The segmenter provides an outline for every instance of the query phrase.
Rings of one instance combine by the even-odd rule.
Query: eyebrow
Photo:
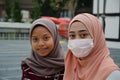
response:
[[[88,32],[88,30],[80,30],[77,32]]]
[[[88,32],[88,30],[80,30],[77,32]],[[69,33],[76,33],[74,31],[70,31]]]
[[[70,31],[69,33],[76,33],[74,31]]]

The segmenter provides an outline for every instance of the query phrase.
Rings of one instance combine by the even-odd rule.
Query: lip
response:
[[[39,48],[41,49],[36,49],[42,54],[46,53],[47,49],[48,48]]]

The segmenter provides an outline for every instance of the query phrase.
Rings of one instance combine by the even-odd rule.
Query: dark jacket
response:
[[[22,79],[20,80],[63,80],[63,76],[64,70],[60,72],[57,74],[46,76],[39,76],[33,73],[33,72],[28,65],[25,64],[21,66],[22,68]]]

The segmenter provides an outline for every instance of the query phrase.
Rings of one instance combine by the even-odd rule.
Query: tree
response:
[[[41,12],[42,12],[41,16],[45,16],[44,15],[48,16],[59,17],[60,15],[61,10],[63,10],[65,6],[65,4],[70,0],[45,0],[41,8]]]
[[[59,17],[60,16],[60,12],[64,7],[66,2],[70,0],[33,0],[33,4],[34,2],[33,6],[34,6],[30,13],[31,13],[32,20],[33,19],[35,19],[40,17],[41,16],[48,16]]]
[[[5,16],[7,22],[8,20],[9,19],[11,18],[11,13],[12,7],[10,6],[12,6],[9,0],[5,0],[5,6],[6,18]]]
[[[13,4],[12,13],[12,20],[15,22],[21,22],[22,16],[21,12],[20,5],[18,0],[14,0]]]
[[[41,13],[41,7],[43,2],[41,1],[43,0],[32,0],[33,4],[33,7],[30,12],[31,18],[34,20],[40,17]]]
[[[70,6],[71,16],[72,18],[75,14],[73,13],[75,13],[75,9],[77,6],[77,4],[79,0],[70,0]]]
[[[60,13],[60,12],[64,6],[62,2],[64,0],[59,0],[55,2],[55,0],[45,0],[45,1],[42,6],[41,9],[41,13],[42,11],[41,16],[48,16],[59,17]]]
[[[78,0],[77,3],[77,5],[75,9],[75,14],[74,12],[75,16],[77,14],[86,12],[87,13],[92,13],[92,7],[93,3],[92,5],[93,1],[94,0]]]
[[[57,12],[54,12],[53,6],[55,5],[52,3],[52,0],[44,0],[46,1],[42,4],[41,9],[41,13],[42,11],[41,16],[54,16],[55,17]]]

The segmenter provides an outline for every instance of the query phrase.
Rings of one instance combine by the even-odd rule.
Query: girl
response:
[[[92,16],[93,15],[86,13],[82,13],[84,14],[79,14],[73,18],[69,25],[68,32],[68,39],[69,37],[68,44],[68,49],[69,49],[66,56],[65,63],[65,71],[63,80],[119,80],[120,78],[120,72],[118,66],[114,63],[109,54],[110,54],[106,44],[104,34],[102,30],[102,25],[101,27],[100,23],[96,17]]]
[[[31,52],[31,56],[22,61],[22,74],[23,72],[22,76],[22,80],[61,80],[63,79],[64,65],[64,60],[63,51],[61,46],[59,42],[58,35],[57,27],[56,26],[51,20],[45,19],[39,19],[35,20],[32,24],[32,25],[30,29],[30,42],[32,47]]]

